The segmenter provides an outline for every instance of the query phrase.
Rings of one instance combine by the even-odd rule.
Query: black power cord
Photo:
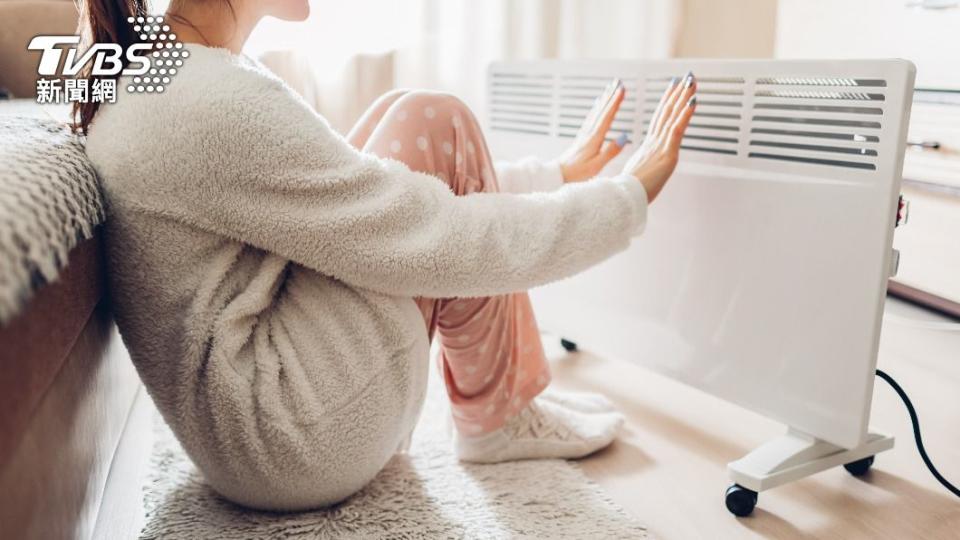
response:
[[[888,383],[900,397],[904,403],[908,411],[912,423],[915,440],[918,450],[923,461],[932,474],[944,487],[955,495],[960,497],[960,490],[944,478],[936,468],[928,456],[922,441],[918,417],[914,407],[910,399],[900,385],[890,376],[882,370],[876,369],[876,375]]]

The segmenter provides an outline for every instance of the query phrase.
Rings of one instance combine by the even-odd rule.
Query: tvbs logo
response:
[[[114,43],[95,43],[82,54],[78,54],[79,36],[62,36],[42,35],[34,37],[28,45],[28,50],[42,50],[38,73],[41,77],[37,82],[37,101],[41,103],[84,102],[114,102],[116,98],[116,76],[130,77],[127,92],[163,92],[171,77],[176,74],[189,54],[160,16],[140,16],[127,19],[142,41],[124,48]],[[76,78],[79,73],[90,64],[89,78]],[[58,72],[62,62],[63,68]]]
[[[77,59],[80,36],[47,36],[41,35],[33,38],[28,46],[29,50],[43,50],[37,73],[42,76],[56,76],[64,50],[57,46],[69,44],[63,70],[58,75],[76,76],[92,59],[93,64],[90,74],[95,77],[123,75],[141,75],[146,73],[150,66],[149,52],[154,48],[151,43],[138,43],[130,46],[126,51],[127,67],[123,67],[124,50],[120,45],[112,43],[96,43]]]

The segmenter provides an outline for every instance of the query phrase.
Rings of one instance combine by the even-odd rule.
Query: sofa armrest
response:
[[[33,37],[40,34],[57,35],[76,35],[79,15],[76,6],[73,2],[61,0],[0,0],[0,88],[4,88],[11,93],[12,97],[35,98],[36,92],[37,69],[41,55],[40,51],[27,51],[27,45]]]

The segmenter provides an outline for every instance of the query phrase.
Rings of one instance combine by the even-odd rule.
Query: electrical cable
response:
[[[918,417],[915,408],[903,388],[889,375],[880,369],[876,369],[876,375],[888,383],[904,402],[910,417],[913,429],[915,441],[922,460],[934,477],[948,490],[958,497],[960,497],[960,488],[958,488],[945,479],[936,468],[927,454],[922,440]]]
[[[949,332],[960,331],[960,323],[941,321],[927,321],[893,315],[885,313],[882,319],[886,322],[891,322],[905,327],[936,331],[945,331]]]

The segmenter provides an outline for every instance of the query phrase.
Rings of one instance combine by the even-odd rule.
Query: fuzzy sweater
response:
[[[278,79],[258,65],[220,49],[191,46],[192,55],[163,94],[126,94],[100,111],[88,135],[87,151],[100,176],[108,208],[106,234],[110,287],[119,329],[143,380],[163,416],[213,488],[237,503],[263,509],[296,510],[339,502],[372,480],[415,425],[425,390],[429,347],[424,322],[412,298],[493,295],[526,289],[574,274],[625,248],[646,217],[646,195],[640,183],[631,176],[595,180],[535,194],[475,194],[458,198],[439,180],[354,149]]]

